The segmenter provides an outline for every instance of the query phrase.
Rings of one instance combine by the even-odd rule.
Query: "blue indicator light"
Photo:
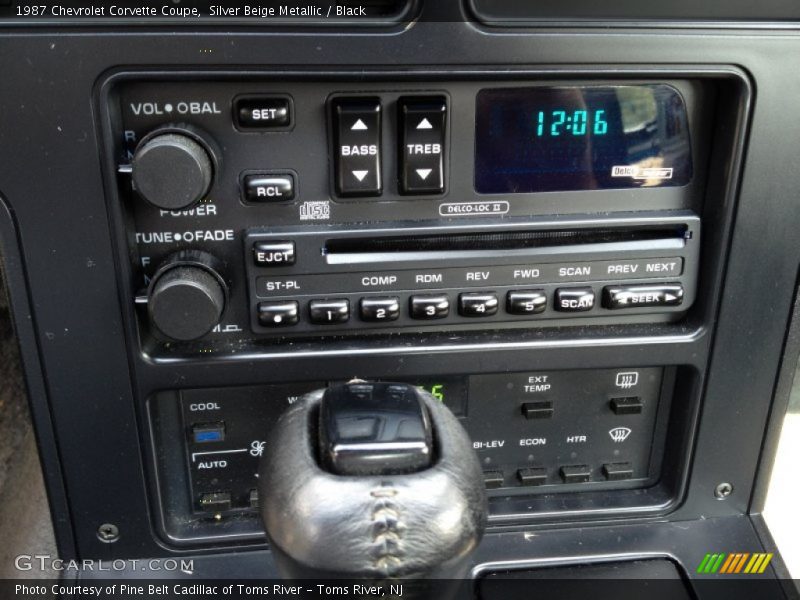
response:
[[[221,424],[207,424],[195,426],[193,429],[193,439],[194,443],[200,443],[219,442],[224,440],[225,434],[224,424],[220,423]]]

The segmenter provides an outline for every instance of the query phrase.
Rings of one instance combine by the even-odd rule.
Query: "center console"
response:
[[[668,514],[678,506],[686,483],[708,342],[726,250],[741,142],[741,119],[750,96],[747,81],[736,70],[673,69],[661,72],[617,69],[489,72],[116,72],[99,84],[96,98],[105,144],[106,193],[116,239],[121,299],[145,437],[149,495],[159,535],[170,547],[264,544],[257,466],[277,417],[309,391],[352,380],[407,382],[424,388],[462,420],[482,468],[489,501],[489,526]]]

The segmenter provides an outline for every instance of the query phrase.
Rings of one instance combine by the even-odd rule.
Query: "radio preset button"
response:
[[[276,301],[272,302],[262,302],[258,304],[258,320],[261,326],[268,327],[277,327],[294,325],[298,323],[299,317],[299,305],[297,301]]]
[[[250,97],[240,98],[235,101],[234,113],[237,126],[243,129],[258,129],[263,130],[288,128],[291,124],[291,103],[288,97],[263,96],[265,97]]]
[[[293,241],[263,241],[254,243],[253,248],[254,261],[257,266],[264,267],[281,267],[295,264],[296,259],[295,244]]]
[[[350,308],[348,299],[335,299],[333,300],[312,300],[309,304],[309,313],[311,322],[315,324],[334,324],[347,322],[350,317]]]
[[[459,312],[462,316],[469,317],[484,317],[496,314],[498,310],[498,299],[495,294],[485,293],[463,293],[459,295]]]
[[[250,202],[262,203],[267,202],[281,202],[294,199],[295,195],[294,177],[290,174],[265,174],[263,175],[246,175],[243,181],[244,195],[246,200]]]
[[[450,307],[449,298],[445,295],[426,295],[422,296],[411,296],[409,304],[411,318],[421,320],[441,319],[448,316]]]
[[[400,132],[401,139],[400,190],[401,194],[439,194],[444,192],[444,157],[447,105],[446,100],[440,96],[427,98],[403,99],[400,103],[400,115],[401,119]]]
[[[524,290],[526,291],[508,292],[507,299],[506,309],[508,313],[516,315],[523,315],[538,314],[544,312],[547,304],[547,298],[546,293],[542,290]]]
[[[611,310],[646,307],[677,306],[683,302],[684,291],[681,284],[665,284],[662,285],[606,286],[603,291],[603,306]]]
[[[583,312],[592,310],[595,303],[595,295],[594,290],[590,287],[581,287],[577,288],[560,288],[556,290],[555,297],[555,310],[562,312]]]
[[[336,193],[342,196],[379,196],[382,190],[381,165],[381,104],[377,98],[350,98],[334,100],[333,108],[335,142],[334,155]]]
[[[393,321],[399,318],[400,305],[398,297],[373,297],[369,298],[362,298],[360,302],[360,316],[361,320],[370,322]]]

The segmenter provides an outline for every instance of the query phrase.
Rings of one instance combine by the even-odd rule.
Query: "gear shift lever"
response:
[[[290,579],[319,578],[342,578],[402,581],[427,580],[458,580],[466,574],[470,556],[482,537],[488,511],[481,470],[466,432],[450,411],[426,392],[409,384],[351,383],[313,392],[289,409],[278,421],[268,442],[260,465],[259,488],[261,512],[271,546],[282,575]]]

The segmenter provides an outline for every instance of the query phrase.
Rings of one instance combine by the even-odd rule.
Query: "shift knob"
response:
[[[471,556],[482,538],[487,518],[487,505],[481,469],[469,438],[456,417],[430,394],[407,384],[377,383],[352,383],[312,392],[288,409],[279,419],[268,439],[259,469],[259,495],[265,529],[281,575],[290,579],[345,578],[375,582],[403,582],[411,586],[406,591],[428,589],[421,597],[430,597],[430,586],[437,586],[435,598],[446,598],[468,571]],[[445,580],[448,591],[440,588]]]

